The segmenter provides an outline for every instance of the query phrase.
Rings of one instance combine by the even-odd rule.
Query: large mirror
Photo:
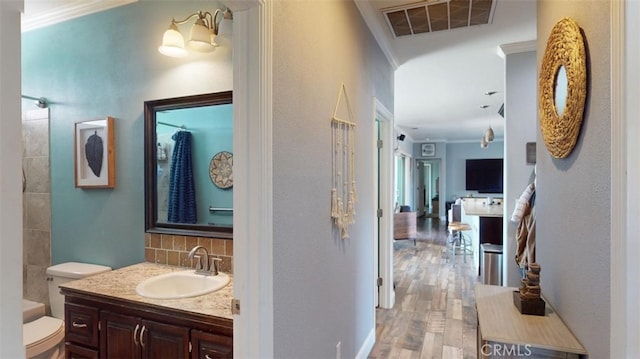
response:
[[[144,102],[145,160],[145,226],[146,232],[232,239],[233,231],[233,176],[232,172],[233,154],[233,124],[232,91],[148,101]]]

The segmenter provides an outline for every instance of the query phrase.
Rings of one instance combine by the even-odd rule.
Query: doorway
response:
[[[393,135],[393,115],[374,97],[374,131],[373,135],[374,149],[374,167],[374,187],[377,198],[374,202],[376,218],[373,222],[374,244],[374,280],[376,284],[374,292],[375,307],[392,308],[395,301],[395,292],[393,286],[393,223],[395,178],[394,173]],[[375,308],[373,314],[375,318]]]
[[[429,218],[440,218],[440,197],[441,189],[440,185],[441,169],[441,159],[429,160],[422,159],[417,161],[416,182],[416,207],[419,216],[423,216]]]
[[[411,170],[410,166],[411,158],[407,154],[400,152],[396,152],[395,163],[395,182],[394,205],[395,207],[403,205],[411,205],[411,197],[410,193],[411,183]]]

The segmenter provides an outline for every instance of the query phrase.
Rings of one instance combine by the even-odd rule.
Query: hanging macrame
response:
[[[355,222],[355,204],[357,200],[355,176],[355,124],[345,88],[342,83],[333,116],[331,120],[332,136],[332,173],[331,210],[331,216],[343,239],[349,238],[348,227]],[[349,118],[348,120],[341,119],[337,116],[340,103],[342,98],[344,98]]]

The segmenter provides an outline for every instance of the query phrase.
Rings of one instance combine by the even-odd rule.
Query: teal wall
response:
[[[232,225],[233,220],[232,212],[210,212],[209,207],[233,208],[233,188],[221,189],[212,182],[209,172],[209,166],[213,156],[222,151],[233,152],[233,106],[229,104],[160,112],[156,115],[158,121],[185,126],[192,134],[192,164],[194,173],[198,223],[213,223],[217,225]],[[158,139],[163,138],[169,139],[169,145],[173,146],[173,142],[170,138],[178,129],[163,125],[157,125]],[[163,167],[168,167],[169,161],[165,161]],[[167,218],[159,216],[159,220],[163,221]]]
[[[495,141],[489,144],[487,148],[481,148],[479,141],[467,143],[448,143],[446,146],[446,169],[447,173],[446,186],[444,189],[446,193],[445,199],[449,201],[456,197],[467,196],[468,194],[477,195],[477,191],[468,191],[465,189],[466,165],[466,159],[500,158],[504,158],[504,141]]]
[[[198,9],[213,11],[217,2],[162,1],[158,2],[139,2],[24,33],[22,40],[22,94],[47,98],[51,104],[50,154],[52,205],[52,262],[80,261],[108,265],[115,268],[144,261],[144,225],[143,102],[147,100],[221,91],[232,89],[232,73],[230,53],[230,34],[219,40],[222,46],[211,54],[196,54],[184,59],[167,58],[159,54],[157,48],[172,17],[181,18]],[[108,116],[115,117],[115,139],[116,185],[114,189],[79,189],[74,187],[73,130],[75,122],[104,118]],[[189,29],[181,28],[184,35]]]

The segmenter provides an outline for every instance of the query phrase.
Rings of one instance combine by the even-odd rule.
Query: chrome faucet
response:
[[[188,255],[188,259],[196,259],[195,273],[205,275],[218,275],[218,263],[221,259],[209,254],[207,250],[204,246],[199,245],[192,248]],[[204,251],[204,256],[201,254],[195,254],[200,250]]]
[[[203,246],[199,245],[192,248],[188,255],[188,259],[196,259],[195,273],[199,274],[208,275],[209,267],[209,257],[207,249]],[[199,250],[204,251],[204,256],[196,254]]]

